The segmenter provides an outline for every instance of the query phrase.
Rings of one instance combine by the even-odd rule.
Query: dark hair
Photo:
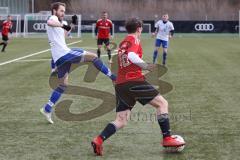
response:
[[[66,4],[61,2],[56,2],[51,4],[51,10],[53,15],[53,10],[58,10],[59,6],[63,6],[66,7]]]
[[[125,23],[125,27],[128,33],[135,33],[137,30],[137,28],[142,27],[142,21],[137,18],[132,18],[128,19]]]

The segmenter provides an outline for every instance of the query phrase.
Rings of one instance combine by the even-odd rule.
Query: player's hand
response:
[[[153,71],[156,66],[157,65],[153,64],[150,63],[148,64],[146,69],[149,71]]]
[[[156,33],[154,32],[150,35],[153,37],[157,36],[156,35]]]
[[[95,36],[96,41],[98,38],[98,36]]]
[[[113,39],[113,36],[111,34],[110,39]]]
[[[173,38],[173,36],[171,35],[169,35],[169,39]]]

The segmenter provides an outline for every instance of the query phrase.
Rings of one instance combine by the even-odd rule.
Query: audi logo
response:
[[[211,23],[199,23],[195,24],[195,30],[198,31],[213,31],[214,29],[214,25]]]
[[[34,23],[33,25],[33,29],[37,31],[41,31],[46,30],[47,26],[47,24],[45,23]]]

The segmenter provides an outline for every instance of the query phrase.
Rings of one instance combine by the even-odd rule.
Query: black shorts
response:
[[[8,36],[2,34],[2,40],[4,41],[8,41],[9,40]]]
[[[131,82],[127,82],[122,84],[118,84],[115,86],[116,98],[116,112],[124,111],[127,110],[131,110],[137,101],[144,105],[148,103],[152,100],[159,94],[158,90],[153,87],[152,85],[145,81],[133,81]]]
[[[104,43],[107,47],[110,43],[110,42],[109,38],[105,39],[99,38],[97,40],[97,45],[102,45]]]

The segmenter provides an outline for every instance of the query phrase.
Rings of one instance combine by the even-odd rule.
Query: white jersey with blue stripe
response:
[[[51,48],[52,57],[55,63],[57,60],[71,51],[71,49],[67,47],[65,40],[65,32],[63,28],[59,27],[55,27],[47,26],[47,32],[49,43],[51,47]],[[48,19],[50,19],[55,21],[59,21],[57,16],[53,15]],[[63,21],[60,23],[67,24],[67,22],[65,21]]]
[[[168,41],[169,39],[169,35],[171,30],[174,30],[174,26],[173,26],[172,22],[168,21],[165,23],[164,24],[162,20],[160,20],[155,24],[155,28],[158,28],[157,39],[164,40],[164,41]]]

